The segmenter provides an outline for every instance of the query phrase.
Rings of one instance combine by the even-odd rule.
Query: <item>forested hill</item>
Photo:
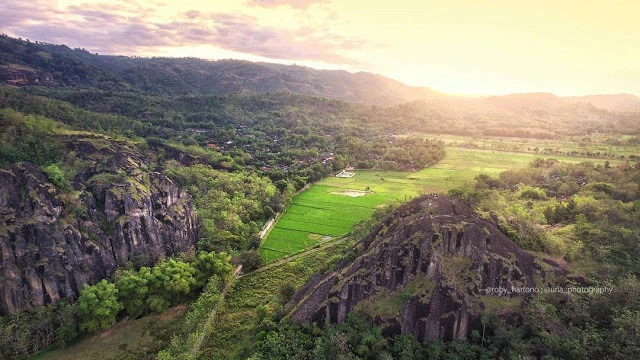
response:
[[[175,126],[188,121],[190,128],[207,128],[224,117],[231,122],[258,110],[275,122],[286,121],[284,114],[304,112],[309,104],[321,104],[338,110],[334,120],[355,119],[389,125],[386,130],[397,133],[418,132],[551,138],[561,135],[580,135],[592,133],[619,133],[636,135],[640,130],[640,98],[628,94],[561,97],[545,93],[520,94],[486,97],[465,97],[446,95],[424,88],[411,87],[394,80],[375,74],[313,69],[307,67],[232,60],[210,61],[192,58],[141,58],[99,55],[61,45],[37,43],[0,36],[0,84],[18,85],[24,91],[62,100],[91,111],[125,116],[145,122],[163,122],[163,126]],[[305,121],[317,122],[326,117],[324,109],[321,115],[305,116]]]
[[[236,60],[211,61],[193,58],[137,58],[121,56],[108,56],[93,54],[81,49],[71,49],[67,46],[29,42],[2,36],[0,40],[0,81],[18,84],[41,84],[73,86],[89,86],[113,90],[132,89],[155,95],[215,94],[246,91],[261,93],[282,91],[308,95],[333,98],[354,102],[386,105],[439,96],[437,92],[421,87],[412,87],[383,76],[364,72],[352,73],[341,70],[320,70],[294,65],[284,65]]]

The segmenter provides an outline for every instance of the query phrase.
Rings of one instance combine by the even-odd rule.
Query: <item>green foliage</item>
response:
[[[478,177],[474,194],[479,210],[499,215],[501,229],[524,249],[544,252],[573,261],[591,276],[601,279],[609,279],[629,273],[640,275],[640,268],[637,231],[640,215],[640,193],[635,178],[640,178],[640,169],[624,167],[605,167],[591,163],[570,164],[554,161],[534,161],[531,167],[503,172],[500,177],[504,187],[486,185],[490,180]],[[551,232],[544,225],[555,225]]]
[[[59,188],[65,190],[69,190],[70,186],[67,180],[65,175],[59,167],[55,163],[47,166],[42,169],[52,183]]]
[[[279,293],[280,303],[283,306],[292,298],[295,293],[296,289],[294,288],[292,284],[284,284],[286,285],[281,286],[278,292]]]
[[[263,264],[263,260],[259,253],[255,250],[249,250],[241,253],[238,257],[238,261],[243,267],[243,272],[245,273],[253,271],[259,268]]]
[[[419,343],[410,335],[400,335],[389,338],[382,335],[382,328],[374,325],[371,321],[350,314],[344,324],[338,325],[327,325],[324,329],[320,329],[313,325],[294,325],[283,321],[278,324],[273,324],[270,329],[258,333],[252,348],[250,359],[392,359],[495,359],[494,351],[477,344],[461,341],[455,341],[447,343],[439,342],[428,343],[424,345]]]
[[[547,198],[546,194],[543,190],[538,188],[530,187],[524,186],[526,187],[521,188],[520,191],[520,197],[524,199],[537,200],[544,200]]]
[[[81,320],[80,329],[84,331],[91,332],[102,330],[116,322],[116,316],[123,307],[118,298],[118,291],[115,285],[104,279],[94,285],[85,285],[82,290],[78,299],[78,313]]]
[[[206,343],[206,348],[203,357],[220,358],[248,358],[250,354],[242,349],[250,347],[250,338],[261,331],[268,330],[276,317],[280,313],[282,299],[278,290],[287,285],[291,285],[296,289],[302,286],[308,279],[314,275],[331,271],[334,265],[344,257],[346,252],[353,247],[353,241],[346,241],[332,243],[314,252],[309,253],[285,263],[262,269],[245,275],[238,279],[228,293],[225,303],[224,312],[220,313],[214,328]]]
[[[138,271],[127,270],[119,272],[115,284],[119,292],[118,296],[128,316],[137,317],[150,312],[164,312],[168,307],[188,300],[197,290],[203,288],[211,276],[217,276],[226,277],[233,272],[230,262],[230,256],[223,253],[219,254],[212,252],[199,252],[193,262],[176,259],[169,259],[158,263],[153,268],[143,267]]]
[[[635,156],[585,146],[593,137],[582,139],[579,149],[557,149],[554,144],[512,151],[606,158],[605,166],[560,164],[552,160],[535,160],[530,168],[505,172],[498,179],[488,176],[531,158],[530,154],[468,151],[453,144],[447,151],[451,156],[443,159],[443,144],[433,141],[389,135],[436,128],[449,133],[549,138],[561,135],[638,131],[637,117],[578,107],[557,112],[528,109],[517,112],[450,111],[435,102],[415,102],[389,108],[373,107],[287,93],[210,95],[228,88],[213,88],[201,74],[207,64],[194,59],[133,59],[99,56],[62,47],[37,45],[3,36],[0,40],[3,64],[31,67],[52,74],[63,87],[0,88],[0,167],[26,160],[42,167],[55,185],[62,188],[83,168],[82,160],[64,153],[60,135],[80,129],[147,138],[139,147],[146,153],[156,153],[154,162],[161,171],[166,159],[180,159],[191,165],[199,161],[213,167],[168,165],[172,178],[193,195],[200,218],[201,249],[237,251],[248,248],[263,221],[286,208],[296,190],[348,165],[389,170],[418,169],[442,159],[438,167],[419,172],[380,176],[370,185],[376,193],[407,198],[421,192],[441,192],[480,173],[475,187],[453,192],[467,201],[476,196],[480,211],[497,213],[503,229],[524,248],[563,256],[595,278],[617,279],[629,273],[639,274],[638,234],[640,174],[629,165],[619,166],[619,156]],[[527,327],[511,327],[496,320],[490,326],[490,346],[496,357],[637,358],[637,307],[627,301],[598,298],[577,299],[569,298],[570,310],[548,300],[533,303],[528,310]],[[434,343],[421,350],[408,339],[381,339],[379,329],[354,322],[343,328],[333,327],[321,336],[318,329],[282,331],[265,328],[264,345],[252,356],[281,356],[296,348],[311,358],[399,357],[420,359],[426,353],[432,358],[480,358],[487,355],[473,342]],[[232,270],[225,257],[199,253],[196,261],[169,260],[151,268],[121,273],[116,281],[117,301],[111,296],[106,300],[112,307],[83,299],[83,327],[101,327],[112,320],[108,316],[120,301],[127,314],[136,317],[187,299],[204,286],[210,274],[228,274]],[[269,238],[271,249],[262,249],[269,259],[305,249],[320,242],[319,234],[364,236],[375,224],[374,220],[353,227],[356,220],[370,217],[373,209],[388,199],[365,197],[363,207],[348,201],[322,202],[329,197],[316,195],[312,206],[296,202],[289,209],[298,216],[285,217]],[[22,356],[51,343],[51,333],[62,345],[75,337],[74,310],[69,308],[63,320],[36,313],[3,323],[1,348]],[[285,297],[272,291],[280,287],[256,288],[253,295],[235,300],[255,310],[255,298]],[[296,271],[277,281],[300,282],[300,274],[311,272],[309,264],[297,264]],[[613,145],[638,144],[638,136],[609,141]],[[85,307],[103,308],[102,315],[92,320]],[[107,297],[112,286],[86,292]],[[112,177],[94,181],[128,180],[125,171]],[[508,141],[502,137],[492,150],[505,151]],[[245,68],[252,65],[221,61],[218,65]],[[554,225],[553,236],[545,234],[542,225]],[[514,113],[519,117],[516,126],[504,127],[505,122],[513,123]],[[571,324],[557,332],[558,322]],[[174,70],[177,63],[183,66],[179,76]],[[218,294],[215,285],[204,293]],[[257,276],[266,285],[274,280]],[[626,298],[637,300],[632,291]]]
[[[270,204],[277,195],[277,190],[270,180],[253,174],[237,173],[230,173],[213,169],[207,166],[199,165],[184,167],[172,164],[167,167],[166,174],[189,192],[194,199],[201,225],[203,236],[199,247],[204,250],[213,250],[234,251],[245,249],[248,245],[248,239],[259,231],[261,227],[260,220],[266,218],[265,207]]]
[[[381,207],[378,207],[373,213],[371,218],[362,220],[355,224],[351,233],[352,236],[356,239],[361,239],[370,233],[379,225],[381,221],[392,213],[396,208],[397,204],[392,203],[388,203]]]
[[[62,301],[57,304],[44,306],[21,313],[10,314],[0,318],[0,355],[1,359],[22,358],[26,357],[41,349],[54,345],[63,348],[77,338],[78,334],[77,306],[66,301]]]
[[[426,351],[423,347],[413,336],[409,335],[397,335],[393,337],[392,346],[392,352],[396,354],[396,359],[400,360],[427,359]]]
[[[335,148],[340,160],[365,169],[378,168],[387,171],[407,170],[411,169],[414,170],[421,169],[427,166],[435,163],[444,157],[444,148],[442,143],[421,138],[407,138],[379,137],[372,139],[364,139],[352,136],[343,136],[338,139]]]
[[[198,344],[200,336],[209,332],[211,326],[208,322],[212,309],[217,309],[223,299],[221,294],[223,283],[222,279],[217,275],[213,275],[208,281],[203,291],[195,302],[190,305],[189,310],[179,329],[174,335],[168,347],[158,353],[158,360],[187,359],[195,359],[194,352],[194,347]],[[228,280],[229,275],[225,276]]]
[[[59,130],[56,123],[48,119],[38,116],[25,115],[11,109],[4,109],[0,108],[0,167],[19,162],[29,162],[44,166],[58,162],[61,151],[60,146],[53,135]],[[1,100],[2,89],[0,89],[0,98]]]
[[[230,262],[231,256],[224,253],[207,252],[201,251],[197,255],[194,265],[196,269],[196,279],[199,286],[203,286],[208,282],[210,277],[216,275],[224,279],[228,277],[233,271],[233,267]]]
[[[150,294],[151,272],[150,268],[146,267],[143,267],[137,272],[130,270],[126,270],[119,274],[118,278],[115,284],[118,290],[118,296],[126,313],[131,317],[136,318],[149,311],[147,301],[145,301]]]
[[[639,354],[637,345],[640,338],[637,328],[638,295],[640,294],[640,284],[635,277],[627,277],[616,283],[606,283],[612,290],[611,294],[597,294],[579,293],[538,295],[526,304],[522,314],[522,322],[518,324],[513,323],[509,324],[497,317],[490,318],[486,325],[485,347],[493,349],[499,358],[532,356],[542,358],[583,359],[599,359],[603,358],[620,359],[636,358]],[[605,286],[604,282],[596,286]]]
[[[69,303],[63,300],[54,305],[45,306],[0,318],[0,354],[1,358],[24,357],[55,344],[60,348],[66,347],[77,339],[80,330],[84,332],[93,332],[101,330],[116,322],[123,309],[130,317],[138,317],[153,311],[165,310],[169,306],[185,300],[208,284],[195,306],[207,309],[210,303],[220,295],[220,283],[217,279],[228,279],[232,273],[229,255],[200,252],[193,262],[172,259],[159,263],[154,268],[143,267],[139,271],[127,270],[120,270],[114,284],[105,279],[93,285],[85,285],[76,303]],[[207,296],[211,299],[204,302]]]
[[[169,304],[179,302],[183,297],[191,292],[197,285],[196,276],[196,270],[193,265],[180,260],[170,259],[155,265],[151,271],[152,287],[156,290],[155,295],[165,298]],[[165,309],[153,309],[157,311],[162,311]]]

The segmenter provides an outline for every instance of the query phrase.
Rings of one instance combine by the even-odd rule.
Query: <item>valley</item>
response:
[[[471,182],[478,175],[484,174],[495,178],[504,170],[524,168],[537,158],[552,158],[563,162],[576,164],[587,160],[601,165],[606,161],[615,166],[626,163],[620,156],[637,154],[638,148],[632,146],[619,149],[606,149],[614,160],[605,160],[601,158],[560,155],[545,155],[520,151],[492,150],[496,145],[506,143],[519,149],[524,142],[512,139],[456,137],[438,136],[439,140],[456,146],[445,146],[446,154],[444,158],[432,166],[413,172],[407,172],[372,170],[350,170],[357,175],[350,178],[344,178],[329,176],[313,184],[310,188],[294,198],[262,243],[259,252],[267,262],[291,255],[312,247],[321,245],[325,241],[346,236],[357,222],[370,218],[375,209],[385,204],[406,202],[421,194],[435,193],[442,194]],[[539,141],[526,141],[528,147],[545,147],[550,143]],[[583,151],[594,152],[602,145],[582,146]],[[579,146],[566,140],[559,145],[570,149]],[[361,192],[360,196],[344,195],[351,191]],[[462,147],[458,144],[474,144],[474,148]]]
[[[34,42],[1,35],[0,44],[0,352],[2,359],[335,359],[564,358],[570,359],[637,358],[640,311],[640,99],[633,95],[561,96],[539,93],[471,97],[445,94],[425,87],[410,86],[376,74],[247,61],[100,55],[62,45]],[[486,288],[589,287],[608,286],[612,293],[488,294]]]

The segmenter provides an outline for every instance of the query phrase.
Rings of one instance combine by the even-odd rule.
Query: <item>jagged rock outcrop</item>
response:
[[[411,333],[420,341],[466,339],[472,329],[479,328],[482,315],[487,312],[507,314],[518,309],[524,296],[515,289],[540,287],[562,279],[566,272],[551,260],[539,259],[521,249],[502,233],[494,222],[482,218],[461,202],[442,196],[422,196],[400,207],[357,245],[357,257],[353,260],[339,264],[337,270],[327,275],[315,277],[296,293],[288,305],[291,319],[299,322],[342,323],[350,312],[366,314],[382,325],[388,334]],[[504,289],[505,293],[499,294],[496,288]]]
[[[164,257],[194,250],[196,238],[195,214],[190,196],[161,173],[145,171],[145,158],[122,142],[98,137],[72,137],[65,140],[68,151],[78,157],[78,164],[85,164],[71,183],[73,190],[63,191],[51,183],[46,175],[37,166],[27,163],[19,163],[0,170],[0,268],[2,272],[0,280],[0,313],[9,313],[32,307],[56,302],[62,298],[75,298],[83,284],[96,282],[111,275],[118,266],[131,262],[141,265],[148,265]]]

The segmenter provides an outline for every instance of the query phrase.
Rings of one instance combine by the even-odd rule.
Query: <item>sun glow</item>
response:
[[[0,11],[6,15],[0,30],[10,35],[86,48],[93,52],[108,54],[242,59],[304,65],[320,68],[368,71],[382,74],[412,85],[425,86],[452,93],[495,94],[514,92],[546,91],[562,95],[613,92],[640,93],[640,29],[637,25],[640,3],[633,1],[519,1],[491,0],[482,2],[466,0],[431,2],[403,0],[394,1],[268,0],[239,0],[219,2],[183,1],[86,1],[80,6],[74,1],[45,2],[37,13],[23,2],[10,0],[0,4]]]

